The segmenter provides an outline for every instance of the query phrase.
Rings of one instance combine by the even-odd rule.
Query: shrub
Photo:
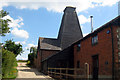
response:
[[[2,50],[2,77],[7,78],[12,71],[16,66],[16,58],[14,54],[14,53],[11,52],[7,50],[3,49]]]
[[[27,61],[27,66],[31,66],[31,62],[29,61]]]

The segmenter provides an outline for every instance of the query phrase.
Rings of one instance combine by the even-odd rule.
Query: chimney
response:
[[[91,20],[91,32],[93,32],[93,16],[90,16]]]

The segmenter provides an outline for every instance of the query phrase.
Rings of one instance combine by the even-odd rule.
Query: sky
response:
[[[63,11],[67,5],[68,6],[76,7],[76,10],[80,24],[83,34],[83,36],[85,36],[91,32],[90,16],[92,15],[93,17],[93,26],[94,30],[100,27],[111,20],[118,16],[118,0],[35,0],[37,1],[31,0],[0,0],[0,10],[2,10],[2,9],[10,13],[2,19],[10,19],[11,21],[9,24],[10,29],[11,33],[6,34],[6,36],[4,37],[2,37],[2,42],[6,41],[7,40],[13,39],[17,45],[19,43],[23,45],[23,48],[24,52],[20,55],[17,56],[17,60],[27,60],[28,58],[29,50],[31,46],[37,47],[38,42],[38,38],[41,37],[53,38],[57,38],[63,14]]]

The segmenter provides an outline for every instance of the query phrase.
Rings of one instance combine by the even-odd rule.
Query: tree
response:
[[[30,47],[30,53],[32,53],[36,55],[37,50],[36,47]]]
[[[30,65],[32,65],[34,60],[34,58],[36,55],[37,51],[36,47],[31,47],[30,49],[30,53],[28,55],[28,60],[30,61]]]
[[[3,17],[7,16],[9,13],[3,10],[1,10],[0,13],[0,36],[5,36],[5,33],[9,33],[10,32],[9,28],[10,29],[8,26],[9,24],[7,23],[12,21],[9,19],[4,20]]]
[[[14,53],[16,57],[19,53],[20,55],[23,51],[22,46],[19,42],[19,44],[14,44],[16,43],[12,40],[6,40],[8,41],[4,41],[6,42],[4,46],[3,45],[4,49],[5,49],[10,51]]]

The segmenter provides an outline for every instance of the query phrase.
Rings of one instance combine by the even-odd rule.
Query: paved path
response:
[[[19,61],[18,65],[17,70],[18,68],[18,75],[17,79],[22,78],[27,78],[25,79],[30,78],[32,79],[33,77],[33,79],[36,78],[38,79],[36,80],[55,80],[50,77],[41,73],[36,70],[37,69],[31,68],[26,66],[26,63],[20,63]]]

